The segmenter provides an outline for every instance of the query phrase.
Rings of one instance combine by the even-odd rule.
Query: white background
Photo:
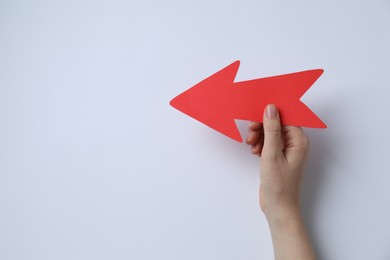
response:
[[[258,206],[259,164],[246,145],[238,143],[216,132],[169,106],[170,99],[235,60],[242,60],[236,81],[323,67],[325,72],[302,99],[328,126],[326,130],[306,129],[311,139],[311,154],[302,194],[305,219],[319,259],[390,259],[390,179],[389,162],[390,14],[390,0],[278,1],[172,1],[32,1],[0,0],[0,259],[151,259],[188,260],[272,259],[273,252],[267,223]],[[245,139],[247,122],[237,121]]]

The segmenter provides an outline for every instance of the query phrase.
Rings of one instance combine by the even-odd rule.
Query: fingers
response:
[[[251,145],[251,149],[252,153],[256,155],[260,155],[261,153],[262,148],[263,144],[263,124],[258,122],[251,122],[248,127],[248,133],[246,141],[247,144]]]
[[[263,126],[263,124],[258,122],[251,122],[248,127],[250,131],[251,130],[258,130],[262,128]]]
[[[309,144],[309,140],[307,136],[301,127],[295,126],[283,126],[282,129],[283,134],[287,139],[285,144],[287,148],[289,147],[304,148],[308,146]]]
[[[283,146],[281,128],[280,119],[278,111],[275,105],[270,104],[266,108],[264,112],[263,118],[264,138],[264,143],[261,156],[276,158],[277,157],[283,157]]]
[[[258,142],[256,144],[252,145],[252,152],[255,156],[256,155],[260,156],[262,152],[263,147],[263,143],[264,137],[265,136],[261,135]]]
[[[283,151],[282,128],[280,122],[279,114],[276,106],[271,104],[267,106],[264,112],[263,119],[263,123],[251,122],[248,127],[248,134],[246,142],[252,146],[252,153],[259,155],[273,157],[283,156]]]
[[[254,145],[258,142],[262,128],[263,127],[261,123],[255,122],[251,122],[248,127],[248,135],[246,141],[247,144]]]
[[[246,141],[247,144],[251,145],[251,150],[253,154],[268,158],[280,158],[285,159],[290,162],[298,162],[303,160],[306,156],[309,145],[309,140],[302,128],[295,126],[281,126],[279,112],[275,105],[268,105],[264,111],[263,119],[263,123],[251,122],[248,127],[248,135]]]
[[[283,131],[285,138],[285,150],[284,152],[287,160],[291,162],[301,161],[306,155],[308,151],[309,147],[309,140],[307,136],[301,127],[293,126],[285,126],[283,130]]]

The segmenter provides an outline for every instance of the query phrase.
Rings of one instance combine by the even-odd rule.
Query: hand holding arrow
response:
[[[242,139],[235,123],[234,119],[262,122],[262,112],[267,104],[273,104],[278,107],[281,118],[282,125],[290,125],[317,128],[326,128],[326,126],[300,99],[303,95],[323,73],[323,69],[318,69],[292,73],[288,74],[257,79],[238,82],[234,82],[240,63],[240,61],[236,61],[177,96],[170,101],[170,105],[182,112],[214,129],[219,132],[241,143]]]

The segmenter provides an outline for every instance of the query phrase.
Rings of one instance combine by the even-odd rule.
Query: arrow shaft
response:
[[[229,104],[235,104],[230,112],[236,120],[237,119],[262,122],[264,108],[269,104],[274,104],[279,107],[298,101],[299,97],[294,97],[287,91],[286,95],[281,95],[281,93],[285,92],[286,87],[293,87],[285,84],[281,84],[277,81],[281,80],[276,77],[274,77],[244,81],[234,83],[231,92]]]
[[[238,82],[233,83],[227,104],[231,104],[229,111],[233,118],[238,119],[252,121],[262,122],[264,108],[269,104],[273,104],[277,106],[281,114],[282,125],[296,125],[300,126],[313,127],[319,119],[316,115],[301,102],[300,98],[318,77],[317,73],[312,73],[315,71],[304,71],[302,72],[293,73],[278,76]],[[308,121],[308,117],[313,118]]]

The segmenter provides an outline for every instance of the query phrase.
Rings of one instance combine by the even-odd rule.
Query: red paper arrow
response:
[[[325,124],[304,104],[299,100],[303,95],[321,75],[324,71],[321,69],[311,70],[282,75],[239,82],[234,82],[240,63],[240,61],[236,61],[177,96],[170,101],[170,105],[221,133],[237,141],[243,142],[234,120],[237,119],[262,122],[263,110],[267,104],[275,104],[278,108],[281,118],[282,125],[291,125],[318,128],[326,128]]]

